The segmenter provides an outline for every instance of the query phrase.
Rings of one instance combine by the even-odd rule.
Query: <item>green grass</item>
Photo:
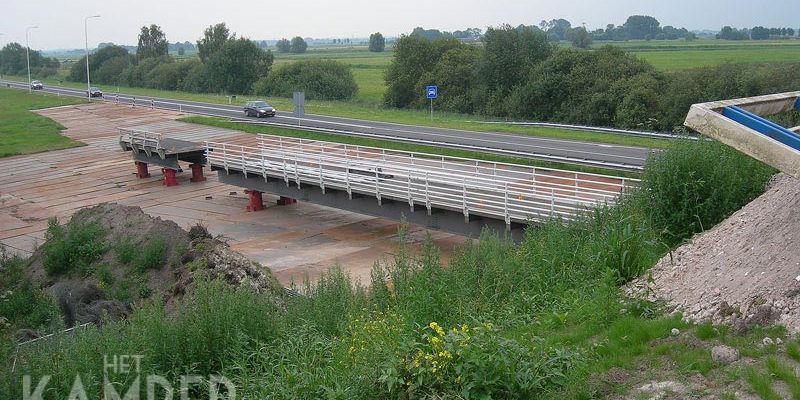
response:
[[[620,47],[651,63],[659,70],[667,71],[718,65],[725,63],[769,63],[796,62],[800,57],[800,40],[741,41],[728,41],[707,39],[688,42],[684,40],[660,41],[597,42],[594,47],[609,45]]]
[[[141,375],[164,375],[175,387],[179,374],[220,374],[232,380],[242,398],[501,398],[582,399],[597,398],[598,387],[589,384],[590,378],[618,366],[636,371],[643,365],[657,371],[670,360],[678,365],[673,371],[685,378],[699,372],[711,376],[716,368],[679,315],[664,316],[654,304],[624,298],[618,287],[635,271],[644,271],[668,250],[662,243],[663,231],[650,224],[645,209],[662,206],[634,191],[629,200],[568,223],[554,220],[529,229],[519,245],[490,232],[455,249],[446,266],[430,239],[419,252],[411,252],[405,227],[399,231],[394,258],[374,266],[369,291],[355,284],[339,267],[332,267],[313,283],[304,283],[303,296],[277,298],[215,283],[198,282],[196,291],[165,305],[156,301],[137,305],[128,320],[79,331],[75,336],[24,349],[14,375],[9,368],[0,368],[0,390],[12,398],[21,398],[19,380],[29,373],[35,383],[42,375],[51,375],[48,396],[65,397],[79,372],[91,398],[99,397],[103,373],[102,355],[142,354]],[[698,166],[675,154],[684,151],[696,157],[707,154],[697,141],[693,146],[667,150],[682,166],[709,169],[692,180],[723,174],[754,174],[751,170],[735,171],[712,160]],[[730,337],[723,331],[719,340],[755,347],[759,337],[781,337],[781,332],[756,329],[748,338]],[[109,379],[119,387],[128,387],[135,376],[120,374]],[[685,333],[673,337],[673,327]],[[710,179],[712,185],[728,180]]]
[[[499,132],[550,138],[609,144],[655,148],[664,148],[669,145],[667,140],[655,139],[633,136],[580,131],[553,128],[481,123],[482,118],[470,115],[439,112],[435,110],[433,119],[427,110],[385,108],[381,106],[382,94],[385,86],[382,78],[383,70],[370,68],[353,71],[355,77],[364,79],[359,85],[359,96],[364,96],[351,101],[321,101],[307,100],[305,109],[308,114],[325,115],[410,125],[414,125],[483,132]],[[215,94],[202,94],[131,87],[102,85],[107,97],[118,91],[145,98],[152,97],[168,98],[217,104],[230,104],[227,96]],[[289,98],[267,98],[266,100],[280,110],[291,110],[294,106]],[[82,83],[62,81],[56,78],[43,79],[46,85],[62,85],[67,87],[83,89],[85,87]],[[232,104],[242,105],[253,96],[239,95]],[[25,80],[21,77],[5,77],[8,79]]]
[[[800,380],[795,373],[794,369],[779,361],[773,357],[768,357],[766,362],[767,370],[774,376],[785,383],[788,387],[793,399],[796,400],[800,400]]]
[[[635,178],[639,177],[639,173],[586,166],[542,161],[525,158],[510,157],[486,153],[390,141],[324,133],[294,129],[281,128],[261,125],[243,124],[230,121],[224,118],[214,117],[191,116],[179,119],[180,121],[237,130],[249,133],[256,133],[348,144],[397,150],[417,152],[443,156],[467,158],[498,162],[574,171]]]
[[[83,100],[66,97],[60,97],[38,93],[29,93],[18,90],[2,88],[0,92],[0,157],[41,152],[81,146],[81,143],[68,138],[59,134],[64,127],[48,118],[35,114],[31,110],[81,103]]]
[[[754,369],[750,369],[746,375],[746,379],[755,393],[763,400],[782,400],[782,397],[777,394],[772,388],[772,378],[768,374],[762,373]]]
[[[690,49],[682,51],[665,51],[661,52],[653,51],[636,53],[637,56],[651,63],[658,69],[666,71],[711,66],[727,63],[767,63],[796,62],[800,57],[800,44],[796,47],[778,48],[765,47],[746,49],[731,49],[709,50],[705,49],[699,50]]]

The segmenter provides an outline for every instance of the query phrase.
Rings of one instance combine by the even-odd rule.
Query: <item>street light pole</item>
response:
[[[29,92],[32,92],[31,83],[30,61],[29,56],[29,44],[28,33],[30,29],[34,29],[39,27],[37,26],[30,26],[26,28],[26,57],[27,67]]]
[[[89,16],[85,18],[84,23],[85,21],[85,50],[86,62],[87,84],[87,96],[91,96],[90,91],[90,81],[89,62],[88,39],[88,19],[93,18],[99,18],[101,15],[92,15],[94,16]]]

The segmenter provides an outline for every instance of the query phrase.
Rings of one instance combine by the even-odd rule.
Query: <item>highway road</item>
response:
[[[136,96],[123,93],[106,93],[104,100],[115,103],[173,110],[185,113],[214,116],[236,119],[249,123],[267,124],[282,127],[317,131],[330,133],[422,144],[552,161],[628,170],[640,170],[653,150],[639,147],[576,141],[497,132],[481,132],[381,122],[308,114],[303,118],[294,118],[291,112],[279,112],[276,117],[259,119],[245,116],[240,105],[223,105],[165,98]],[[85,90],[47,85],[43,91],[67,96],[86,97]],[[27,82],[0,80],[0,86],[28,90]]]

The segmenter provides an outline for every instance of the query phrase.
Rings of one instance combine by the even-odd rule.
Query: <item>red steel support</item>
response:
[[[277,204],[282,206],[287,205],[293,204],[297,202],[297,200],[296,199],[282,196],[281,195],[277,203]]]
[[[262,192],[255,190],[246,190],[245,193],[249,194],[249,203],[247,207],[247,211],[260,211],[264,209],[262,194]]]
[[[176,178],[176,170],[168,168],[162,168],[162,172],[164,176],[163,179],[162,184],[169,187],[172,186],[178,186],[179,184]]]
[[[203,165],[201,164],[190,164],[190,167],[192,171],[192,178],[189,180],[192,182],[201,182],[206,180],[206,179],[203,174]]]
[[[148,164],[143,162],[135,161],[135,163],[137,170],[136,174],[137,178],[143,179],[146,178],[150,177],[150,175],[148,171]]]

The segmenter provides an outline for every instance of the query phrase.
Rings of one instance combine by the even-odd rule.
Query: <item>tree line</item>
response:
[[[357,88],[349,66],[336,62],[299,61],[281,66],[273,70],[274,56],[270,50],[262,48],[258,42],[232,34],[224,22],[205,28],[202,36],[196,43],[197,59],[176,60],[169,53],[169,43],[163,30],[157,25],[141,27],[136,53],[132,54],[122,46],[106,45],[89,56],[89,68],[93,83],[204,93],[244,94],[289,96],[294,90],[305,90],[308,99],[349,99],[355,95]],[[68,76],[70,81],[86,81],[85,57],[73,65]],[[299,41],[292,40],[291,46],[306,46],[304,41],[298,37]]]
[[[0,51],[0,74],[17,75],[26,75],[28,71],[28,67],[26,55],[26,48],[19,43],[13,42],[5,45]],[[59,61],[55,58],[49,57],[44,57],[39,51],[31,50],[29,52],[31,76],[38,78],[45,78],[56,74],[60,65]]]
[[[544,30],[525,26],[514,27],[507,25],[486,30],[481,46],[466,44],[454,38],[429,40],[417,35],[402,36],[395,44],[394,58],[387,71],[384,102],[387,106],[403,108],[423,108],[427,103],[424,94],[425,85],[438,85],[440,91],[436,107],[446,111],[505,118],[670,131],[680,127],[691,104],[704,101],[793,90],[800,86],[800,64],[752,65],[725,64],[720,66],[665,73],[657,70],[650,64],[616,47],[608,45],[592,51],[570,48],[560,48]]]
[[[766,28],[762,26],[757,26],[750,29],[746,28],[740,29],[733,28],[730,26],[724,26],[716,36],[717,39],[728,40],[766,40],[774,38],[780,39],[781,38],[794,37],[796,33],[800,34],[800,30],[797,31],[793,28],[786,27],[784,28]]]

